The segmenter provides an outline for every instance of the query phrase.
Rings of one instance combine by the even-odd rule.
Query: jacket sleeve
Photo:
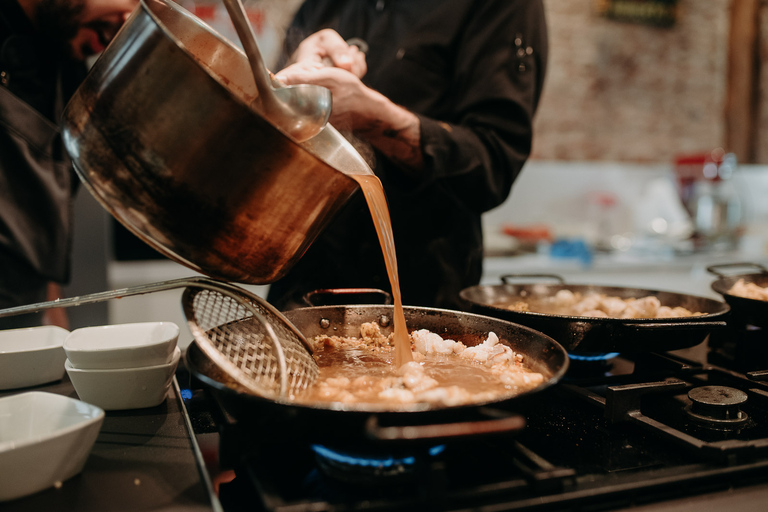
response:
[[[455,102],[455,110],[443,120],[421,115],[421,144],[425,167],[421,177],[423,184],[437,179],[471,211],[484,212],[503,203],[531,151],[533,118],[543,86],[547,57],[547,34],[543,7],[540,1],[498,1],[477,2],[459,39],[451,95]]]
[[[384,183],[416,195],[423,189],[438,186],[467,210],[480,213],[500,205],[508,196],[513,183],[531,152],[533,118],[543,86],[548,51],[546,23],[542,0],[422,0],[412,3],[394,2],[396,9],[408,10],[408,22],[370,26],[379,14],[369,12],[373,3],[356,0],[307,0],[299,10],[286,37],[285,53],[289,55],[303,37],[323,27],[336,28],[343,37],[364,37],[370,44],[368,75],[362,81],[420,117],[423,168],[415,173],[389,160],[375,167]]]

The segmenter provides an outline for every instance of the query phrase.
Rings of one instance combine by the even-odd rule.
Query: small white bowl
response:
[[[70,331],[54,326],[42,326],[38,327],[4,330],[0,331],[0,391],[44,384],[62,379],[64,375],[64,363],[66,356],[62,345]]]
[[[157,406],[165,400],[167,394],[180,358],[180,349],[176,347],[170,362],[159,365],[129,368],[111,369],[82,369],[74,368],[69,360],[65,360],[65,369],[80,399],[84,401],[107,410],[119,410],[143,408]]]
[[[26,496],[50,487],[80,473],[96,440],[104,418],[104,411],[97,407],[69,397],[46,392],[34,391],[0,398],[0,490],[0,502]]]
[[[143,322],[80,328],[72,331],[64,342],[64,351],[72,366],[79,369],[112,369],[162,365],[170,362],[177,344],[179,333],[179,326],[172,322]]]

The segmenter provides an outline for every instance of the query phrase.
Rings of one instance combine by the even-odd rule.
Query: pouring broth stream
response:
[[[388,207],[382,184],[378,177],[372,174],[359,175],[352,174],[348,175],[357,181],[363,192],[373,219],[384,257],[392,291],[394,303],[394,319],[395,365],[399,367],[406,363],[413,361],[408,333],[405,320],[400,289],[393,233]]]

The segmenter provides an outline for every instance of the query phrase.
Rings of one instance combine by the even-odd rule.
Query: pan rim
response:
[[[727,302],[708,297],[663,290],[591,284],[567,283],[533,283],[519,284],[505,283],[493,285],[476,285],[462,289],[459,294],[464,301],[496,311],[545,319],[558,319],[584,323],[597,322],[609,324],[636,324],[659,323],[685,323],[694,320],[719,318],[730,312],[730,306]],[[640,318],[624,318],[571,315],[530,311],[518,311],[505,308],[472,297],[469,295],[477,290],[489,289],[496,290],[506,290],[510,288],[528,287],[541,286],[557,290],[582,288],[586,289],[597,288],[609,291],[639,292],[638,297],[662,294],[668,296],[682,297],[692,299],[719,306],[722,310],[688,317],[654,318],[650,317]]]

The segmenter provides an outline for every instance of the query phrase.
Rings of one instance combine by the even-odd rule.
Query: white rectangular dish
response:
[[[165,400],[180,358],[181,351],[177,346],[170,362],[159,365],[129,368],[107,369],[82,369],[74,368],[69,360],[65,360],[65,368],[79,398],[84,401],[98,406],[106,410],[120,410],[133,409],[157,406]]]
[[[179,335],[179,327],[175,323],[157,321],[86,327],[73,330],[64,341],[64,351],[72,366],[79,369],[112,369],[162,365],[171,362]]]
[[[68,330],[55,326],[42,326],[29,328],[0,330],[0,390],[15,389],[44,384],[62,379],[64,375],[64,363],[66,356],[63,347],[63,342],[69,334]]]
[[[96,440],[104,418],[104,412],[101,408],[65,396],[44,392],[34,391],[0,398],[0,501],[11,500],[32,494],[62,482],[80,473]]]

